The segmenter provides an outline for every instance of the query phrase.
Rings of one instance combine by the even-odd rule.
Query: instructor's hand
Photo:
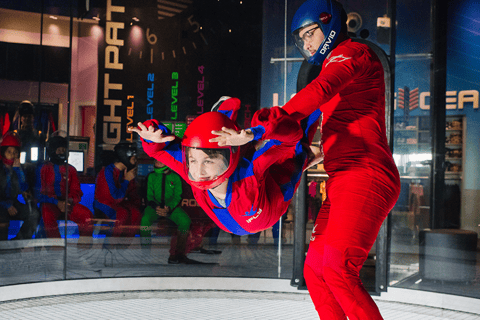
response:
[[[254,134],[249,130],[244,130],[238,131],[231,129],[223,127],[221,131],[213,131],[211,132],[219,137],[210,139],[209,142],[218,142],[218,146],[240,146],[246,144],[254,139]]]
[[[167,136],[163,135],[163,131],[160,129],[156,129],[152,126],[146,127],[143,123],[139,122],[138,124],[138,128],[133,127],[129,127],[128,130],[132,132],[135,132],[141,136],[144,140],[148,140],[157,143],[164,143],[169,141],[173,141],[176,137],[172,135]]]

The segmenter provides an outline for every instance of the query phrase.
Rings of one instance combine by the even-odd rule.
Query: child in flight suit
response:
[[[309,150],[304,143],[310,144],[316,129],[320,112],[315,112],[301,125],[290,117],[280,108],[262,109],[256,112],[252,120],[252,129],[240,130],[235,121],[241,102],[235,98],[228,98],[221,99],[214,107],[218,112],[208,112],[199,116],[187,127],[182,140],[171,134],[165,126],[155,120],[149,120],[130,130],[138,133],[143,141],[143,148],[148,155],[160,160],[177,173],[191,185],[196,201],[219,227],[225,231],[239,235],[251,234],[267,229],[277,222],[283,213],[285,213],[297,187],[303,171],[309,162]],[[261,142],[253,145],[251,141]]]
[[[95,217],[99,219],[108,219],[115,220],[115,224],[113,230],[113,236],[118,237],[122,236],[132,237],[138,232],[141,218],[141,199],[137,189],[137,185],[135,180],[137,167],[136,148],[131,143],[121,142],[114,147],[115,157],[114,162],[102,168],[97,176],[94,197],[94,203]]]
[[[36,227],[39,217],[39,212],[36,206],[31,203],[21,203],[17,198],[22,192],[25,199],[25,193],[29,189],[26,180],[25,175],[20,165],[19,154],[21,144],[19,138],[13,134],[7,133],[0,144],[0,237],[0,241],[8,240],[8,229],[10,224],[10,220],[22,220],[23,223],[17,235],[12,240],[31,239]]]
[[[92,220],[93,216],[90,210],[80,203],[83,193],[80,187],[76,169],[71,165],[66,163],[67,158],[66,154],[67,140],[63,137],[59,135],[50,138],[47,142],[47,151],[50,161],[45,163],[40,169],[40,173],[37,177],[37,190],[38,194],[37,198],[40,205],[46,233],[47,237],[52,238],[61,238],[57,221],[59,219],[64,219],[64,214],[68,206],[68,219],[76,223],[78,227],[80,237],[92,237],[93,229]],[[68,197],[66,193],[66,185],[68,175]]]

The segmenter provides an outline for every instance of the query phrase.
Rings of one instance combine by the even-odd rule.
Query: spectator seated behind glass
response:
[[[48,238],[61,238],[58,226],[57,220],[64,219],[64,214],[68,209],[68,214],[67,219],[72,221],[78,225],[79,234],[82,240],[88,237],[91,240],[93,229],[91,220],[93,216],[90,210],[80,203],[83,193],[81,189],[77,171],[72,165],[66,163],[67,158],[66,154],[67,144],[67,140],[58,133],[54,133],[47,142],[47,153],[49,160],[40,167],[37,177],[37,199],[40,206],[45,227],[45,231]],[[68,197],[66,193],[66,188],[67,174],[68,176]]]
[[[28,189],[24,173],[21,167],[19,158],[20,142],[19,138],[11,133],[6,133],[0,144],[0,238],[1,241],[8,240],[8,231],[10,220],[21,220],[23,223],[18,233],[12,240],[31,239],[34,233],[39,217],[39,213],[37,207],[31,204],[31,196],[26,193]],[[26,204],[20,202],[17,198],[22,193],[27,202]]]
[[[113,231],[113,236],[118,237],[122,236],[131,237],[138,233],[141,219],[141,198],[138,192],[135,178],[137,174],[137,165],[136,148],[132,143],[122,142],[115,146],[114,151],[114,159],[113,163],[103,167],[97,176],[95,189],[94,202],[95,218],[100,219],[104,219],[115,220]]]
[[[182,199],[182,182],[180,176],[171,170],[164,164],[161,161],[155,160],[154,165],[154,171],[147,176],[147,204],[141,222],[141,235],[142,245],[146,245],[151,244],[151,225],[161,217],[166,218],[174,222],[177,227],[176,241],[172,239],[171,244],[170,255],[168,259],[168,264],[176,264],[180,263],[189,264],[196,264],[200,262],[187,258],[186,254],[187,244],[191,223],[191,218],[180,206]]]

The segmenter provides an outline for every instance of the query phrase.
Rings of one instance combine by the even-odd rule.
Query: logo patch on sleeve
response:
[[[351,59],[351,57],[346,57],[341,54],[342,55],[334,56],[328,59],[328,61],[325,65],[326,68],[330,63],[335,62],[342,62]]]

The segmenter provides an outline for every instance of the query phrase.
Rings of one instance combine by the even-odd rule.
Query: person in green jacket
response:
[[[155,159],[154,166],[154,171],[147,176],[147,204],[141,222],[140,232],[142,245],[147,246],[151,243],[151,225],[161,217],[169,219],[177,225],[177,237],[176,242],[172,240],[170,254],[168,261],[169,264],[195,264],[202,263],[186,257],[187,240],[189,233],[191,222],[189,215],[179,206],[182,200],[182,184],[180,176],[171,170],[161,162]]]

